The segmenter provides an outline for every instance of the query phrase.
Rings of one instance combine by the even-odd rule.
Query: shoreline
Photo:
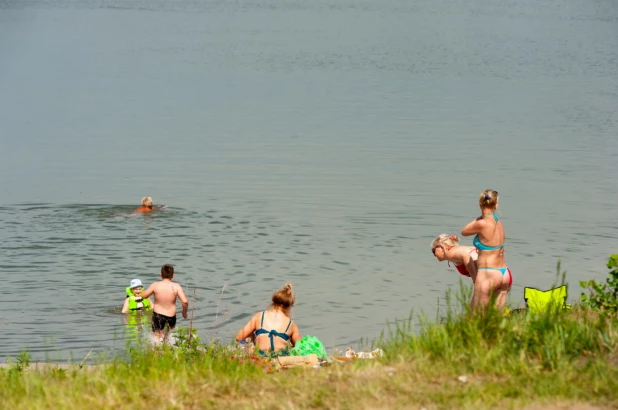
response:
[[[508,315],[491,306],[481,314],[469,310],[465,302],[456,307],[448,303],[439,320],[411,316],[388,324],[388,330],[372,342],[381,354],[372,359],[328,360],[319,362],[316,356],[293,357],[287,361],[261,357],[240,347],[201,343],[198,337],[187,339],[188,328],[179,333],[176,346],[160,345],[153,348],[132,349],[97,365],[32,362],[26,351],[14,358],[15,362],[0,365],[0,391],[5,392],[5,406],[12,409],[83,408],[147,409],[153,408],[195,409],[199,408],[296,409],[322,408],[343,409],[503,409],[597,410],[618,408],[618,314],[598,311],[583,302],[565,310],[560,304],[542,311],[529,311],[525,314]],[[447,300],[468,300],[463,287],[460,295],[447,294]],[[342,351],[332,351],[333,356],[340,357]]]

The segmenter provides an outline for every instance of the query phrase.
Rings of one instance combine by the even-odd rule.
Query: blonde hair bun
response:
[[[480,193],[479,200],[479,206],[489,208],[496,207],[498,203],[498,199],[499,195],[497,191],[491,189],[487,189]]]
[[[294,294],[292,290],[292,283],[286,283],[282,288],[274,292],[272,296],[272,306],[275,306],[287,309],[291,308],[295,302],[295,298]]]

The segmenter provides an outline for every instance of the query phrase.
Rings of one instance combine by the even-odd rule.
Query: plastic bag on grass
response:
[[[327,358],[328,354],[321,341],[314,336],[307,335],[296,343],[294,347],[290,351],[290,355],[297,356],[307,356],[312,354],[316,354],[318,358],[325,359]]]

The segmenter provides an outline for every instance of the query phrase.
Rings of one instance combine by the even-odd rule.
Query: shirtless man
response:
[[[176,298],[180,299],[182,306],[182,314],[183,318],[187,319],[188,303],[188,299],[180,285],[172,282],[174,275],[174,269],[172,265],[166,264],[161,267],[161,276],[162,280],[151,284],[147,290],[142,293],[144,300],[154,293],[154,302],[152,322],[152,330],[155,337],[159,340],[163,340],[166,324],[170,331],[175,327],[176,321]]]

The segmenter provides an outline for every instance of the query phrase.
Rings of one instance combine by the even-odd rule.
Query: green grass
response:
[[[515,313],[508,315],[491,308],[483,315],[473,313],[464,308],[457,310],[448,305],[443,320],[436,322],[420,319],[420,332],[414,333],[412,318],[391,324],[386,336],[382,335],[381,344],[387,355],[387,363],[417,363],[424,375],[430,375],[433,367],[438,375],[467,375],[469,379],[483,382],[470,385],[465,397],[458,397],[448,389],[431,394],[432,402],[450,404],[456,407],[475,406],[469,401],[476,397],[481,408],[505,407],[503,400],[524,402],[570,400],[609,406],[618,404],[617,375],[618,320],[615,315],[605,315],[576,307],[570,311],[550,310],[542,314]]]
[[[464,308],[468,290],[463,288],[453,305],[451,294],[447,295],[447,306],[437,321],[411,317],[390,324],[387,332],[373,342],[387,353],[382,360],[347,363],[336,362],[320,369],[296,369],[267,374],[268,363],[255,361],[223,346],[213,345],[204,348],[193,341],[178,349],[132,350],[126,355],[94,369],[79,368],[32,371],[27,354],[22,354],[10,369],[0,369],[0,390],[4,409],[154,409],[251,408],[275,409],[322,408],[342,409],[377,408],[478,409],[511,408],[575,408],[592,405],[603,408],[616,408],[618,404],[618,320],[615,315],[605,315],[575,306],[571,311],[549,311],[541,315],[504,313],[491,309],[484,314],[473,314]]]

